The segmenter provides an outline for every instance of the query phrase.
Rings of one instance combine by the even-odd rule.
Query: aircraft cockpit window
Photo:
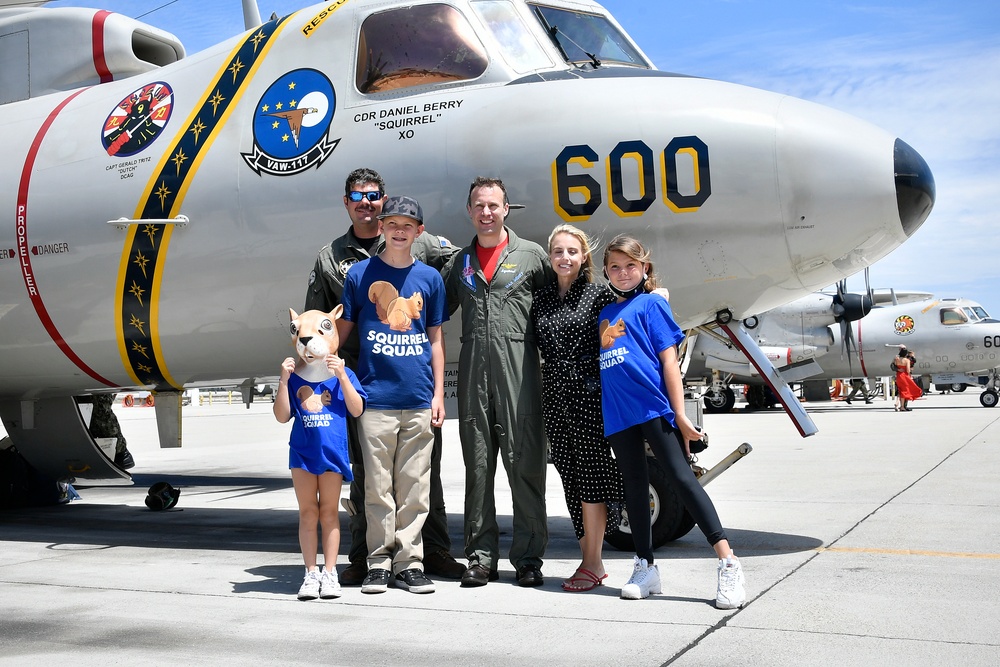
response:
[[[973,321],[977,321],[981,319],[975,311],[970,307],[964,307],[963,310],[969,320]]]
[[[986,320],[991,318],[990,317],[985,309],[979,306],[973,307],[973,309],[980,319]]]
[[[453,7],[441,3],[392,9],[369,16],[361,26],[356,81],[357,88],[364,93],[376,93],[438,83],[449,83],[477,78],[485,72],[488,62],[486,52],[466,18]]]
[[[968,322],[967,316],[963,313],[961,309],[953,308],[943,308],[940,312],[940,317],[942,325],[953,325],[964,324]]]
[[[478,0],[471,5],[500,44],[503,57],[514,70],[522,74],[553,67],[552,61],[530,31],[513,5],[509,0]]]
[[[623,33],[619,30],[605,16],[555,8],[537,4],[530,4],[534,14],[568,62],[579,65],[589,64],[595,67],[610,63],[650,68],[650,65],[630,43]]]

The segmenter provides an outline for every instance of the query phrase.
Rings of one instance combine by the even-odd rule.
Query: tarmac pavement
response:
[[[578,565],[579,552],[556,472],[550,465],[547,494],[550,534],[542,588],[520,589],[508,561],[501,562],[501,581],[466,590],[457,581],[437,580],[437,592],[424,596],[393,588],[374,596],[346,587],[341,599],[300,602],[295,596],[303,571],[297,540],[297,509],[287,468],[287,426],[273,420],[270,403],[184,407],[184,448],[159,450],[151,408],[115,408],[136,463],[133,486],[77,488],[83,499],[62,506],[0,512],[0,664],[112,665],[169,661],[176,664],[477,665],[798,665],[809,662],[843,665],[994,665],[1000,655],[1000,484],[1000,411],[980,407],[977,393],[930,394],[907,413],[896,413],[886,401],[806,404],[820,434],[802,440],[782,411],[705,415],[711,445],[699,462],[708,468],[746,440],[755,451],[707,486],[747,575],[748,604],[740,611],[715,610],[715,558],[698,529],[657,551],[664,593],[638,602],[617,597],[631,572],[632,554],[606,547],[607,584],[587,593],[564,593],[558,584]],[[443,477],[454,555],[461,555],[464,473],[455,420],[446,423]],[[162,479],[183,490],[175,510],[150,513],[143,504],[148,486]],[[510,546],[510,492],[501,468],[497,485],[502,553]],[[345,565],[349,537],[342,512],[341,568]]]

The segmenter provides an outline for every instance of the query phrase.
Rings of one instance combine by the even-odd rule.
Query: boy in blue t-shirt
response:
[[[438,272],[412,257],[411,246],[424,229],[421,206],[410,197],[390,197],[379,218],[386,248],[378,255],[358,263],[348,271],[343,292],[344,319],[337,322],[342,339],[357,325],[361,344],[358,367],[359,380],[368,397],[365,413],[357,420],[365,468],[365,502],[369,571],[362,585],[362,593],[383,593],[391,583],[415,593],[433,593],[434,585],[423,572],[421,530],[429,509],[430,473],[433,433],[430,426],[441,426],[444,419],[444,344],[441,324],[448,319],[444,282]]]

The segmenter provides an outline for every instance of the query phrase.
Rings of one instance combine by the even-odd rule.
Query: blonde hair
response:
[[[560,234],[566,234],[576,238],[579,242],[584,256],[581,266],[580,274],[589,282],[593,282],[594,274],[593,251],[590,237],[582,230],[572,225],[563,223],[555,227],[548,237],[547,246],[549,254],[551,254],[553,243],[556,236]]]
[[[610,252],[619,252],[634,260],[647,265],[644,289],[648,293],[660,286],[654,272],[654,268],[649,251],[636,239],[624,234],[620,234],[611,240],[604,250],[603,263],[605,269],[609,262]]]

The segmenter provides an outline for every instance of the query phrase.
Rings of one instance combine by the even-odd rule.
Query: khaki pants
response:
[[[423,548],[421,530],[428,515],[431,459],[434,439],[430,424],[431,409],[394,411],[368,409],[357,419],[365,472],[365,512],[367,523],[366,539],[369,552],[368,567],[389,570],[397,574],[409,568],[422,569]]]

